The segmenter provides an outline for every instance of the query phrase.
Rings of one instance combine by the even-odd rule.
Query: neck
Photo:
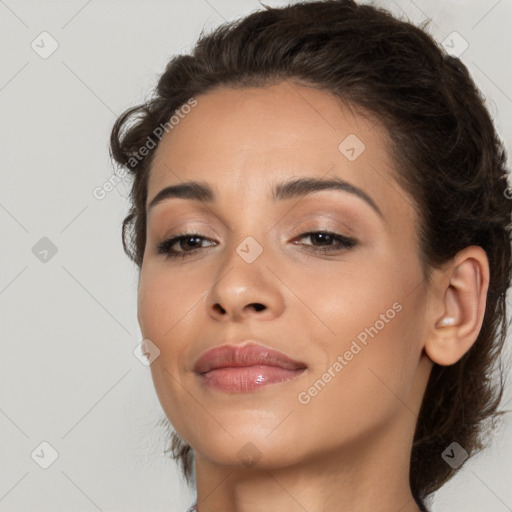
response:
[[[317,453],[313,456],[301,458],[297,463],[284,467],[269,463],[263,465],[263,458],[253,467],[238,465],[223,466],[213,463],[211,459],[196,453],[196,480],[198,512],[211,512],[219,510],[229,510],[239,512],[252,512],[262,510],[278,510],[282,512],[365,512],[377,510],[381,512],[420,512],[419,508],[412,495],[409,484],[409,462],[415,416],[404,407],[401,412],[402,416],[385,430],[382,425],[373,432],[330,453]]]

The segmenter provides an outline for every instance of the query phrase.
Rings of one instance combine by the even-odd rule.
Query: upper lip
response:
[[[279,351],[252,341],[248,341],[241,344],[225,344],[208,350],[199,357],[195,363],[193,370],[198,373],[205,373],[213,369],[231,367],[244,367],[258,365],[262,365],[278,367],[286,369],[294,370],[306,368],[304,363],[294,360]]]

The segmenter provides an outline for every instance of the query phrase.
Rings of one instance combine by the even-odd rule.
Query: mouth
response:
[[[241,393],[255,391],[269,385],[287,382],[300,376],[307,370],[307,366],[303,363],[292,359],[280,352],[261,345],[250,342],[243,345],[225,345],[209,350],[199,358],[193,369],[206,387],[229,393]]]
[[[306,369],[289,370],[273,366],[257,365],[259,366],[236,367],[218,368],[199,375],[205,385],[210,388],[230,393],[236,393],[251,392],[272,384],[275,384],[289,381],[297,377],[306,371]]]

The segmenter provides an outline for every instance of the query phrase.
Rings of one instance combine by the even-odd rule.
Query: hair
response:
[[[495,129],[484,99],[461,60],[445,52],[424,28],[396,18],[384,9],[347,0],[324,0],[298,3],[254,12],[244,18],[223,24],[209,34],[201,33],[192,53],[173,56],[160,78],[151,99],[124,112],[116,121],[111,134],[111,154],[119,166],[128,169],[133,178],[130,209],[121,227],[124,251],[140,269],[143,259],[146,240],[146,212],[147,186],[154,150],[141,159],[137,152],[151,137],[190,98],[224,86],[233,88],[264,87],[284,80],[316,87],[331,94],[362,113],[369,112],[386,127],[391,142],[389,150],[396,168],[396,181],[412,198],[419,218],[418,249],[427,283],[431,269],[440,268],[467,246],[476,245],[484,248],[489,261],[490,275],[484,319],[476,342],[457,363],[449,366],[433,365],[417,420],[410,459],[410,486],[415,498],[421,500],[439,488],[456,473],[442,458],[441,453],[455,440],[471,455],[480,451],[484,434],[503,412],[498,410],[504,390],[504,370],[498,363],[507,332],[506,294],[511,278],[511,200],[507,198],[506,153]],[[170,450],[189,483],[193,477],[194,455],[192,448],[172,432]]]

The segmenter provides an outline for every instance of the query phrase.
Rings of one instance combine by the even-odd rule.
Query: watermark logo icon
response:
[[[459,57],[466,51],[469,46],[469,44],[458,31],[453,31],[442,41],[442,45],[446,52],[455,57]]]
[[[246,237],[239,245],[235,251],[248,263],[252,263],[259,257],[263,251],[263,249],[259,243],[252,237]]]
[[[31,47],[42,59],[46,59],[50,57],[57,49],[59,45],[56,39],[52,35],[45,31],[43,31],[31,42]]]
[[[42,263],[46,263],[51,260],[58,250],[56,245],[47,237],[42,237],[32,248],[32,252]]]
[[[42,441],[31,453],[31,458],[43,469],[47,469],[55,462],[59,455],[57,451],[51,444],[46,441]]]
[[[442,458],[454,469],[458,468],[468,457],[468,454],[461,445],[456,442],[452,442],[442,453]]]
[[[247,467],[252,467],[261,459],[262,453],[252,442],[248,442],[238,451],[237,455],[239,460]]]
[[[160,353],[160,349],[149,339],[145,339],[136,346],[133,352],[134,356],[145,366],[150,366],[155,359],[159,357]]]
[[[339,144],[338,149],[349,161],[354,161],[364,152],[365,148],[365,144],[354,134],[350,134]]]

